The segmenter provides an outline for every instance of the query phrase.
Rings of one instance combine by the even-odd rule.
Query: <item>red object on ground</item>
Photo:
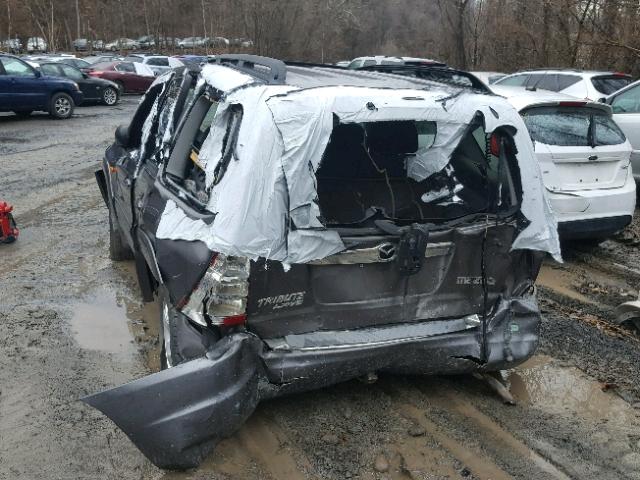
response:
[[[14,207],[5,202],[0,200],[0,243],[11,243],[15,241],[19,235],[19,231],[11,213]]]

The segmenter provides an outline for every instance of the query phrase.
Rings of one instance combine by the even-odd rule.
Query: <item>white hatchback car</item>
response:
[[[492,89],[496,94],[504,96],[521,114],[532,138],[552,209],[558,221],[558,229],[563,239],[602,239],[626,227],[631,221],[636,201],[636,186],[632,175],[630,163],[631,147],[624,134],[612,119],[611,108],[606,104],[576,99],[566,95],[545,91],[529,91],[523,88],[492,85]]]
[[[559,70],[535,70],[518,72],[504,77],[495,81],[492,85],[524,87],[531,89],[539,89],[562,93],[570,96],[597,101],[624,87],[633,81],[632,77],[623,73],[616,73],[600,71],[589,71],[557,69]]]
[[[619,126],[625,134],[633,149],[631,156],[631,161],[635,180],[640,182],[640,81],[637,81],[618,91],[607,98],[606,102],[612,107],[614,120]]]

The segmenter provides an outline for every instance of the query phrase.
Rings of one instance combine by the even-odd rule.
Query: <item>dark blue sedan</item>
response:
[[[21,116],[28,116],[34,111],[45,111],[55,118],[63,119],[71,117],[76,104],[80,104],[84,98],[77,83],[66,78],[52,77],[44,75],[27,63],[14,56],[8,55],[0,55],[0,111],[12,111]]]

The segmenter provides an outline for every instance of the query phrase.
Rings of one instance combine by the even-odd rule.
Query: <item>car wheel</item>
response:
[[[103,101],[104,104],[108,106],[112,106],[116,104],[118,101],[118,93],[115,88],[110,87],[108,87],[104,89],[102,97]]]
[[[219,334],[208,327],[199,328],[195,325],[181,312],[172,304],[168,291],[164,285],[160,285],[158,292],[158,300],[160,308],[159,331],[159,342],[161,346],[160,357],[160,366],[162,370],[169,368],[205,355],[206,351],[220,338]]]
[[[119,229],[116,225],[117,220],[114,216],[110,200],[108,205],[109,219],[109,255],[111,260],[116,261],[133,260],[133,254],[131,250],[128,246]]]
[[[53,95],[50,102],[50,106],[49,111],[50,115],[57,119],[66,119],[72,116],[74,109],[74,104],[73,100],[69,95],[65,93],[60,92]]]
[[[21,111],[14,111],[15,114],[20,117],[29,117],[32,113],[34,111],[30,110],[25,110]]]

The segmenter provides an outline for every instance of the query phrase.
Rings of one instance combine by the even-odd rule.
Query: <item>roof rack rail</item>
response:
[[[492,93],[490,89],[472,73],[466,71],[454,69],[450,67],[437,65],[433,66],[427,65],[373,65],[357,69],[357,71],[371,71],[401,75],[405,72],[413,72],[416,78],[434,82],[447,84],[461,88],[470,88],[485,93]],[[469,81],[470,85],[457,81],[453,76],[463,77]]]
[[[340,66],[332,64],[307,62],[285,60],[284,63],[288,66],[302,67],[317,68],[325,68],[343,70],[347,70],[347,67]]]
[[[209,59],[208,63],[225,65],[258,78],[270,84],[284,84],[286,79],[286,66],[284,62],[273,58],[261,56],[245,54],[221,54]]]

